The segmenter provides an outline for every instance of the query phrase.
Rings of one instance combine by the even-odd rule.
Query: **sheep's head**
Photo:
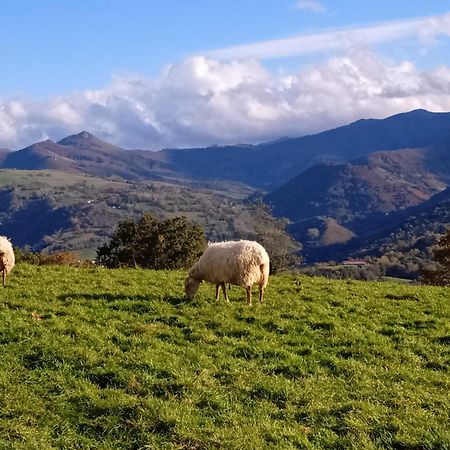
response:
[[[195,295],[198,290],[201,281],[197,280],[190,276],[188,276],[185,280],[185,290],[186,296],[190,299],[192,299]]]

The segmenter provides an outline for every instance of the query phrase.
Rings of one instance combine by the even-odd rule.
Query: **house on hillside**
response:
[[[355,259],[351,259],[347,260],[342,261],[342,265],[347,266],[356,266],[360,267],[361,266],[368,265],[368,262],[363,260]]]

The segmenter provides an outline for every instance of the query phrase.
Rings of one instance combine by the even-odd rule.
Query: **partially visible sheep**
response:
[[[4,236],[0,236],[0,270],[2,273],[3,287],[6,287],[6,277],[13,268],[15,263],[15,259],[13,249],[10,241]]]
[[[264,294],[264,290],[267,286],[269,274],[269,256],[263,247],[255,241],[242,240],[240,241],[229,241],[209,244],[207,248],[203,254],[190,270],[188,276],[185,281],[185,291],[188,298],[193,298],[197,291],[201,282],[206,281],[216,285],[216,301],[218,301],[221,287],[223,289],[225,300],[229,302],[226,290],[226,283],[242,286],[246,289],[247,299],[248,306],[252,304],[251,292],[254,284],[259,284],[259,300],[262,304]]]

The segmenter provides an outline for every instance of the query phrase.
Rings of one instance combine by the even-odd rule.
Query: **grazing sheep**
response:
[[[2,272],[3,287],[7,286],[6,285],[6,277],[12,269],[15,263],[15,259],[13,249],[10,241],[4,236],[0,236],[0,269]]]
[[[220,293],[220,288],[222,287],[225,299],[228,303],[228,298],[226,290],[226,283],[242,286],[246,289],[247,299],[248,306],[252,304],[251,292],[253,284],[259,284],[259,300],[262,304],[264,294],[264,290],[267,286],[269,274],[269,257],[265,249],[257,242],[245,240],[239,241],[229,241],[217,243],[210,243],[203,254],[190,270],[188,276],[185,281],[185,291],[188,298],[193,298],[197,291],[201,282],[206,281],[216,285],[216,301],[218,301]]]

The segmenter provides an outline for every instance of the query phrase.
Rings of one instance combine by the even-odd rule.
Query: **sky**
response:
[[[127,0],[0,0],[0,147],[15,150],[45,139],[57,140],[84,130],[121,147],[157,150],[168,147],[210,146],[216,144],[257,143],[287,136],[301,136],[340,126],[362,118],[379,118],[419,108],[435,111],[450,111],[450,0],[375,0],[370,2],[352,0]]]

